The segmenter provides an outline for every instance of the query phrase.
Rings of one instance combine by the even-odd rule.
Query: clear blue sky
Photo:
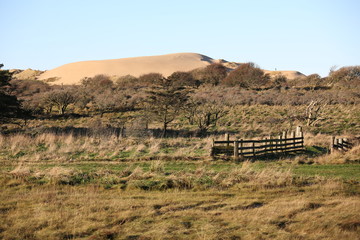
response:
[[[332,66],[360,65],[360,0],[354,0],[275,0],[271,1],[259,0],[248,1],[224,0],[220,1],[184,0],[178,1],[162,0],[100,0],[0,0],[0,18],[1,26],[0,47],[0,63],[4,64],[5,69],[18,68],[23,69],[30,68],[44,70],[51,69],[67,63],[86,60],[96,60],[155,55],[182,52],[194,52],[203,54],[216,59],[221,58],[229,61],[244,62],[253,61],[265,69],[274,70],[297,70],[307,74],[318,73],[325,77]]]

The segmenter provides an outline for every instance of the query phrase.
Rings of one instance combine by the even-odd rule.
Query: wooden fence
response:
[[[214,157],[218,155],[223,155],[232,156],[236,159],[242,157],[254,157],[272,154],[288,153],[293,152],[303,151],[304,147],[304,139],[302,129],[301,127],[297,127],[296,131],[291,132],[290,136],[288,136],[287,132],[283,132],[280,136],[276,137],[272,137],[266,138],[259,140],[248,140],[238,139],[230,141],[228,133],[225,136],[225,141],[214,141],[212,146],[210,155]]]
[[[353,144],[346,138],[337,138],[333,136],[331,137],[330,148],[330,153],[334,153],[336,151],[345,151],[350,150],[353,146]]]

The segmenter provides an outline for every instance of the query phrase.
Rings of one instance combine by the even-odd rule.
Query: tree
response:
[[[83,109],[88,108],[88,104],[94,102],[95,97],[113,89],[114,84],[112,80],[111,80],[109,76],[103,74],[99,74],[92,77],[86,77],[81,80],[81,84],[78,89],[76,89],[77,93],[76,94],[77,98],[76,105],[81,109]]]
[[[8,90],[10,86],[10,81],[12,77],[12,74],[7,70],[1,70],[4,64],[0,64],[0,110],[1,108],[0,115],[0,122],[2,123],[6,122],[11,118],[15,118],[20,116],[22,112],[21,109],[21,105],[17,97],[8,93]]]
[[[212,101],[205,98],[192,97],[189,102],[186,106],[186,115],[185,115],[188,119],[190,124],[193,124],[197,125],[199,134],[205,134],[210,127],[216,126],[217,122],[226,112],[223,105],[219,104],[215,101]]]
[[[172,84],[172,81],[166,78],[162,78],[157,80],[158,84],[152,87],[152,89],[148,92],[148,96],[145,100],[145,104],[144,108],[147,114],[154,120],[163,124],[163,130],[162,137],[166,137],[168,126],[168,124],[175,120],[183,108],[188,99],[189,89],[179,86]]]
[[[307,124],[307,126],[311,126],[315,124],[317,122],[324,119],[321,117],[322,113],[321,111],[327,106],[327,103],[324,102],[326,101],[320,100],[312,100],[309,104],[306,109],[305,115]]]
[[[75,103],[77,99],[73,91],[66,89],[61,89],[59,90],[55,90],[47,93],[44,97],[44,105],[51,110],[53,106],[57,107],[59,112],[59,114],[64,115],[67,108],[70,104]]]
[[[123,111],[127,109],[129,103],[126,101],[132,97],[130,96],[125,95],[122,91],[109,90],[95,96],[94,100],[94,104],[98,112],[99,111],[101,115],[101,117],[102,117],[104,113],[109,112],[119,111]]]
[[[265,74],[264,71],[257,66],[253,63],[244,63],[246,64],[241,64],[241,65],[231,72],[229,74],[223,81],[223,85],[224,84],[228,86],[239,86],[243,88],[252,89],[256,89],[260,88],[269,83],[270,79],[269,75]]]

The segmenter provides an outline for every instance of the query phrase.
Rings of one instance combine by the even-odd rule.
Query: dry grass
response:
[[[99,137],[88,137],[75,136],[71,134],[59,135],[49,133],[47,134],[41,134],[34,137],[22,134],[6,136],[0,135],[0,160],[16,162],[31,162],[44,160],[62,162],[71,161],[94,160],[110,160],[131,159],[156,158],[194,158],[207,156],[210,148],[211,138],[206,139],[194,138],[189,139],[185,138],[171,138],[167,139],[145,138],[140,139],[136,138],[119,138],[114,135]]]
[[[354,147],[348,151],[345,152],[341,151],[336,151],[335,153],[318,157],[314,159],[315,162],[321,164],[334,164],[353,163],[359,163],[360,161],[360,145]]]
[[[52,134],[41,134],[34,137],[22,134],[10,135],[8,136],[0,135],[0,160],[15,165],[25,162],[70,162],[93,161],[131,161],[155,159],[167,160],[178,159],[209,159],[210,150],[213,137],[203,138],[156,138],[150,137],[146,138],[119,138],[114,135],[99,137],[89,137],[75,136],[71,134],[62,135]],[[305,155],[299,155],[295,160],[300,163],[317,163],[321,164],[332,163],[341,163],[356,162],[360,161],[359,157],[359,145],[346,152],[340,152],[329,155],[325,154],[329,145],[331,137],[329,135],[305,133],[305,145],[309,151],[316,151]],[[350,140],[355,136],[348,135],[342,135]]]
[[[72,135],[43,134],[33,137],[20,134],[9,136],[0,136],[0,159],[7,165],[0,170],[0,239],[357,239],[360,233],[360,190],[358,181],[315,176],[295,175],[293,171],[297,162],[309,156],[301,156],[287,164],[273,164],[269,167],[257,168],[255,164],[247,161],[240,165],[234,164],[225,170],[214,170],[206,166],[218,163],[206,161],[212,138],[179,138],[167,139],[145,138],[140,141],[136,138],[96,137],[76,137]],[[102,168],[93,171],[77,169],[72,164],[99,160],[126,160],[127,167],[119,170]],[[339,163],[359,161],[359,146],[346,153],[317,156],[310,158],[315,163]],[[204,159],[193,169],[168,170],[166,164],[170,159],[179,158],[187,159],[191,156]],[[319,134],[306,138],[310,145],[325,146],[326,142],[324,135]],[[146,170],[130,160],[154,158]],[[121,163],[111,161],[107,164]]]
[[[210,162],[205,161],[193,169],[168,171],[165,161],[156,160],[151,162],[147,171],[131,162],[126,163],[128,167],[119,170],[102,168],[92,171],[80,170],[70,163],[43,168],[41,164],[23,162],[9,170],[2,169],[0,177],[0,239],[7,239],[234,239],[356,239],[360,233],[360,200],[360,191],[358,181],[349,181],[332,178],[294,175],[292,168],[296,165],[273,164],[264,168],[258,168],[256,164],[247,161],[240,165],[234,164],[230,170],[214,170],[207,167]],[[171,144],[182,144],[175,140]],[[79,141],[73,138],[72,143]]]
[[[359,195],[349,195],[344,184],[337,181],[321,181],[311,186],[296,187],[287,180],[288,172],[284,172],[279,183],[279,174],[268,170],[253,174],[252,180],[260,178],[257,183],[241,181],[229,188],[221,190],[214,189],[191,191],[187,190],[155,191],[142,191],[134,189],[124,191],[119,188],[105,189],[96,184],[72,186],[66,185],[44,185],[34,186],[30,184],[9,182],[2,179],[2,193],[0,197],[1,207],[0,238],[5,239],[270,239],[357,239],[360,233]],[[242,169],[238,169],[228,178],[233,178],[239,174],[249,177],[251,170],[249,166]],[[257,184],[264,183],[272,182],[273,188],[263,187],[259,188]],[[141,171],[135,170],[136,179],[145,174]],[[200,169],[196,171],[199,176],[206,174]],[[63,170],[51,170],[57,173]],[[189,179],[183,176],[183,181]]]

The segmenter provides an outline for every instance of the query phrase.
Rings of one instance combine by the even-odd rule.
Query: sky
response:
[[[330,68],[334,66],[340,67],[360,64],[360,0],[354,0],[251,0],[216,0],[180,0],[100,0],[0,0],[0,21],[1,25],[0,46],[0,63],[4,63],[4,69],[31,69],[48,70],[72,62],[158,55],[183,52],[191,52],[203,54],[215,59],[223,59],[233,62],[254,62],[264,69],[271,70],[296,70],[308,75],[316,72],[322,76],[328,75]]]

